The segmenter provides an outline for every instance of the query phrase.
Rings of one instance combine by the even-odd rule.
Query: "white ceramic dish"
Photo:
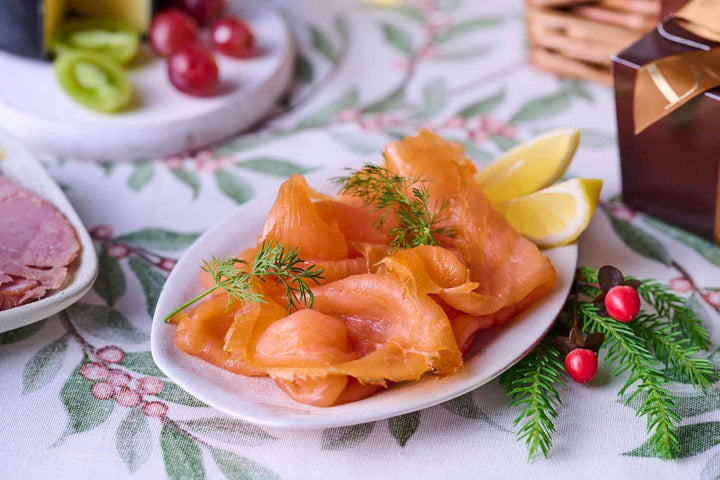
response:
[[[270,3],[257,0],[229,0],[227,9],[246,18],[256,33],[260,55],[253,59],[237,60],[216,54],[221,79],[220,94],[210,98],[196,98],[180,93],[168,81],[165,60],[146,55],[148,63],[127,71],[141,106],[129,111],[110,115],[97,113],[78,105],[62,91],[55,76],[52,63],[26,59],[0,51],[0,124],[35,149],[59,156],[104,161],[147,159],[192,150],[229,136],[251,125],[267,114],[286,89],[291,79],[295,53],[294,44],[284,19]]]
[[[317,408],[294,402],[268,378],[251,378],[230,373],[180,351],[172,341],[176,326],[163,323],[163,318],[176,307],[202,290],[198,277],[200,263],[212,255],[233,255],[254,243],[274,199],[274,195],[258,198],[238,208],[224,220],[207,231],[187,250],[171,273],[161,293],[155,313],[151,334],[151,350],[156,364],[177,384],[207,404],[230,415],[256,424],[275,427],[302,429],[334,427],[374,421],[429,407],[444,402],[468,392],[490,381],[523,357],[546,333],[561,309],[569,291],[577,263],[577,244],[546,251],[558,273],[558,281],[554,290],[526,311],[505,325],[482,333],[460,372],[441,378],[426,375],[420,381],[393,385],[387,390],[361,401],[327,408]],[[323,192],[335,192],[328,181],[312,179],[309,184]]]
[[[60,289],[52,292],[42,299],[7,310],[0,311],[0,332],[11,330],[39,321],[63,310],[78,300],[90,289],[96,278],[98,270],[98,261],[92,241],[76,212],[60,188],[37,159],[35,155],[16,139],[0,131],[0,175],[5,177],[38,194],[56,207],[67,219],[75,230],[81,245],[80,254],[70,266],[70,273],[65,285]]]

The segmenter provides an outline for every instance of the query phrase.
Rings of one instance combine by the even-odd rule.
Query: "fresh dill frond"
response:
[[[277,285],[282,284],[285,288],[285,295],[288,303],[287,312],[299,309],[301,304],[308,308],[312,308],[314,301],[314,295],[307,282],[318,284],[322,277],[323,270],[313,265],[305,267],[298,248],[289,249],[279,242],[263,242],[258,249],[252,263],[250,271],[242,270],[249,266],[245,261],[232,257],[219,259],[214,256],[203,264],[202,270],[211,275],[214,281],[214,285],[176,309],[165,318],[166,322],[176,314],[214,291],[220,289],[226,292],[228,297],[227,304],[228,309],[234,301],[244,304],[255,303],[266,303],[264,295],[253,290],[252,285],[253,279],[263,281],[274,277]]]
[[[442,219],[441,215],[448,205],[448,200],[431,203],[429,187],[429,181],[419,176],[406,177],[398,175],[386,168],[367,163],[363,167],[347,176],[335,178],[335,182],[341,185],[341,193],[361,198],[365,204],[372,206],[381,213],[374,225],[377,230],[382,230],[391,214],[399,224],[388,231],[393,248],[410,248],[422,245],[438,245],[436,235],[452,236],[452,231],[448,227],[438,226]]]

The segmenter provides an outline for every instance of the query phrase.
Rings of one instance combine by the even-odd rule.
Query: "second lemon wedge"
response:
[[[476,177],[486,195],[494,203],[505,201],[535,192],[552,184],[562,177],[573,157],[578,145],[580,134],[579,129],[569,128],[550,130],[528,142],[523,143],[515,147],[479,171]]]
[[[502,202],[496,203],[496,207],[508,220],[517,231],[540,246],[547,247],[564,245],[575,241],[588,225],[597,204],[602,186],[602,180],[596,179],[573,179],[538,191],[534,193]]]

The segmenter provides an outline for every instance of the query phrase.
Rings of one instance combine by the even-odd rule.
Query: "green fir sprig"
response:
[[[521,424],[517,438],[525,442],[531,459],[542,453],[546,458],[549,453],[555,428],[553,424],[560,402],[559,389],[567,384],[561,353],[547,340],[556,335],[559,328],[569,328],[575,315],[573,311],[577,302],[577,323],[588,333],[601,333],[606,337],[603,344],[604,358],[614,368],[610,371],[614,376],[628,375],[619,394],[626,404],[634,400],[639,406],[637,415],[646,417],[650,444],[661,458],[672,459],[678,455],[677,425],[680,419],[676,412],[675,397],[668,387],[674,378],[683,378],[704,392],[713,382],[715,372],[712,363],[696,354],[711,347],[708,333],[701,320],[684,299],[672,293],[668,287],[652,280],[634,281],[639,293],[652,309],[641,312],[634,320],[628,323],[619,322],[605,315],[596,302],[603,292],[598,284],[598,271],[587,267],[579,267],[573,292],[552,332],[523,359],[502,375],[501,382],[507,389],[513,405],[523,407],[514,424]]]
[[[323,270],[313,265],[305,267],[298,248],[289,249],[279,242],[263,242],[258,249],[251,266],[246,261],[231,257],[219,259],[213,256],[202,265],[202,270],[210,274],[214,281],[214,285],[177,308],[164,319],[165,323],[176,314],[216,290],[224,290],[228,295],[227,308],[235,301],[243,304],[254,303],[267,303],[262,294],[254,291],[252,285],[253,278],[265,282],[267,277],[274,278],[277,284],[285,286],[288,312],[300,308],[300,303],[311,309],[314,301],[314,296],[307,282],[318,284],[322,277]],[[242,269],[250,266],[249,272]]]
[[[404,249],[422,245],[438,245],[436,235],[452,236],[452,232],[449,228],[437,225],[441,222],[441,214],[448,205],[448,201],[434,202],[431,206],[429,186],[429,181],[419,176],[407,177],[398,175],[386,168],[371,164],[365,164],[361,169],[352,172],[347,176],[335,178],[335,182],[341,185],[341,192],[362,199],[365,204],[372,206],[381,213],[374,225],[377,230],[382,230],[391,214],[399,224],[388,232],[392,247]]]

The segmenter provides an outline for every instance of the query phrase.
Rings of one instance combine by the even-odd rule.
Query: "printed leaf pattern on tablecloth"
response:
[[[111,257],[108,253],[107,247],[103,245],[98,257],[98,276],[93,286],[94,291],[109,305],[112,306],[123,296],[126,290],[126,280],[122,269],[117,259]]]
[[[116,448],[120,456],[125,463],[130,473],[133,474],[149,459],[152,452],[152,441],[149,423],[146,416],[140,409],[135,408],[130,410],[120,424],[116,434]]]
[[[190,188],[193,194],[193,198],[197,198],[200,191],[201,185],[200,179],[197,174],[191,171],[184,168],[179,168],[175,169],[171,169],[170,172],[176,179]]]
[[[160,441],[166,472],[171,480],[201,480],[205,478],[205,469],[200,448],[195,442],[172,426],[166,424],[162,428],[160,437]]]
[[[629,221],[610,216],[610,221],[613,229],[629,248],[641,255],[669,266],[672,262],[667,249],[662,243],[653,236],[642,229],[636,226]]]
[[[374,423],[365,423],[356,425],[325,429],[322,434],[322,450],[341,450],[353,447],[365,441],[370,435],[373,429]]]
[[[249,200],[254,196],[254,190],[248,181],[234,173],[223,169],[221,169],[214,172],[214,174],[217,184],[218,189],[225,195],[239,204],[244,203]]]
[[[213,459],[221,471],[228,479],[235,480],[279,480],[280,477],[262,465],[245,457],[242,457],[232,452],[213,447],[209,447],[210,452]]]
[[[473,19],[467,20],[456,23],[444,32],[437,36],[436,42],[441,43],[447,42],[488,27],[493,27],[501,23],[503,19],[499,17],[480,17]]]
[[[442,404],[442,407],[448,411],[454,414],[464,418],[476,420],[481,420],[496,429],[504,432],[508,432],[508,430],[500,425],[492,419],[478,407],[473,398],[472,392],[468,393]]]
[[[121,363],[125,368],[144,375],[156,377],[165,378],[165,374],[157,367],[153,360],[152,355],[149,351],[142,352],[125,352],[125,356]]]
[[[504,101],[506,95],[506,91],[503,87],[499,92],[490,96],[471,103],[460,110],[457,114],[463,117],[468,118],[486,114],[492,111]]]
[[[112,400],[101,400],[94,397],[89,391],[93,383],[80,375],[80,367],[89,360],[85,357],[75,369],[63,386],[60,393],[61,400],[67,413],[68,418],[64,432],[55,445],[60,445],[71,435],[88,431],[97,427],[107,421],[116,403]]]
[[[325,124],[334,118],[341,110],[355,106],[359,100],[359,94],[357,88],[352,88],[342,95],[299,122],[298,127],[303,128],[313,127]]]
[[[406,414],[389,419],[389,428],[391,433],[397,442],[401,447],[405,447],[408,441],[416,432],[420,424],[420,412],[413,412]]]
[[[194,397],[173,383],[169,382],[164,382],[163,389],[155,395],[160,399],[179,404],[191,407],[207,407],[207,405]]]
[[[6,332],[0,333],[0,345],[7,345],[23,341],[35,335],[44,325],[46,321],[43,320],[12,330]]]
[[[712,456],[703,469],[700,473],[700,477],[699,480],[720,480],[720,452],[719,452]]]
[[[138,191],[144,187],[153,179],[155,171],[152,163],[145,161],[143,162],[135,162],[132,167],[132,172],[127,181],[127,185],[133,190]]]
[[[68,346],[67,335],[63,336],[42,348],[25,364],[23,375],[23,394],[28,394],[50,383],[60,370]]]
[[[444,109],[448,100],[448,93],[444,78],[436,78],[426,83],[423,88],[422,93],[422,101],[418,109],[409,117],[414,120],[422,120],[436,115]]]
[[[716,266],[720,267],[720,247],[709,242],[688,232],[672,226],[650,216],[642,215],[643,222],[661,232],[683,243],[694,250],[709,262]]]
[[[339,132],[332,132],[331,137],[351,152],[361,155],[379,154],[384,149],[384,143],[378,139],[371,137],[351,133]]]
[[[267,444],[278,440],[266,431],[255,425],[235,419],[224,417],[207,417],[183,421],[178,421],[178,424],[184,427],[192,432],[208,438],[230,444],[236,444],[242,446],[251,446]]]
[[[128,244],[147,248],[170,251],[174,251],[186,248],[197,239],[199,233],[188,233],[178,232],[157,228],[147,228],[141,230],[122,235],[116,238],[117,241],[123,242]]]
[[[287,178],[295,174],[302,175],[313,171],[317,169],[316,167],[307,167],[291,161],[290,160],[270,157],[256,157],[245,159],[238,162],[237,166],[241,168],[261,173],[275,176],[283,178]]]
[[[128,263],[131,269],[139,280],[145,295],[147,312],[151,317],[154,313],[155,309],[162,287],[165,282],[165,277],[159,273],[142,261],[137,258],[130,258]]]
[[[386,41],[404,54],[409,55],[413,54],[413,48],[412,39],[408,33],[401,28],[389,23],[382,23],[381,26],[382,33]]]
[[[679,426],[677,432],[679,443],[679,447],[678,458],[685,458],[699,454],[719,444],[720,444],[720,421],[711,421]],[[658,453],[646,442],[635,449],[623,454],[625,455],[639,457],[659,457]]]
[[[111,307],[100,305],[95,305],[83,303],[77,303],[67,309],[68,314],[79,327],[86,332],[100,339],[112,342],[124,342],[134,344],[140,343],[147,340],[148,336],[132,325],[123,314]]]

